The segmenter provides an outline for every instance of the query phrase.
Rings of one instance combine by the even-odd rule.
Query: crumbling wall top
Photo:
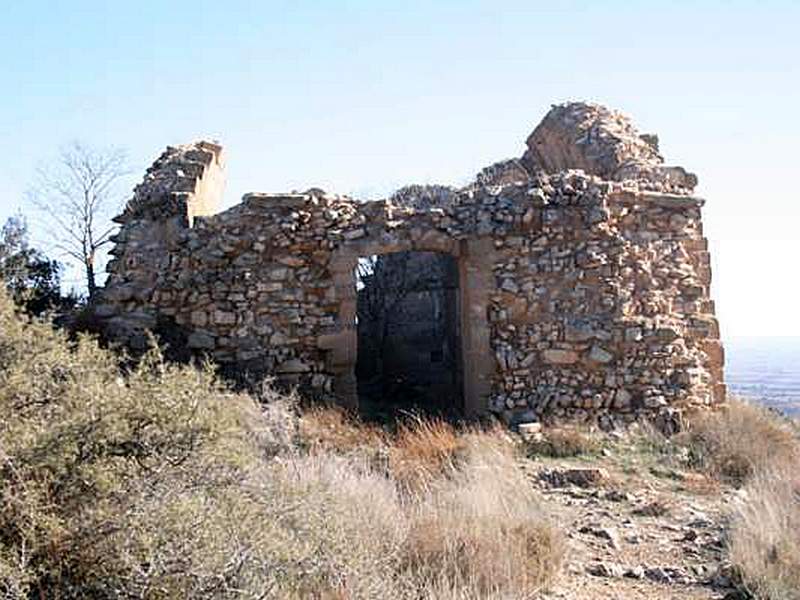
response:
[[[541,122],[527,139],[527,150],[521,160],[531,172],[542,171],[553,173],[570,169],[579,169],[607,180],[618,181],[636,180],[640,186],[658,191],[690,193],[697,184],[697,177],[680,167],[666,166],[658,148],[658,137],[651,134],[641,134],[627,115],[598,104],[579,102],[570,102],[553,106]]]
[[[222,146],[215,142],[202,140],[187,144],[175,146],[168,146],[158,159],[147,169],[143,181],[134,188],[134,193],[122,213],[113,220],[121,224],[145,216],[158,219],[185,213],[187,203],[190,197],[194,197],[193,216],[214,213],[224,187]],[[205,180],[205,185],[198,186],[198,180]]]

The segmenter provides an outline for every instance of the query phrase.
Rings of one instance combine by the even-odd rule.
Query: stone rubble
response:
[[[679,459],[672,467],[675,478],[654,468],[663,459],[657,451],[645,449],[631,438],[610,442],[611,436],[603,434],[609,453],[555,459],[546,455],[528,455],[530,462],[521,462],[531,482],[541,493],[543,506],[565,529],[568,548],[564,576],[542,595],[543,600],[582,600],[586,598],[631,598],[729,600],[740,597],[735,590],[740,583],[731,569],[726,544],[730,504],[739,493],[734,487],[723,486],[709,494],[710,479],[706,475],[689,470],[689,458]],[[568,480],[565,473],[601,470],[603,477]],[[640,508],[669,506],[670,510],[640,510]]]

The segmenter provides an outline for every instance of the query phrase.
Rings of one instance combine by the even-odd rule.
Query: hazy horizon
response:
[[[800,4],[789,2],[663,2],[632,6],[623,2],[538,4],[511,1],[500,8],[487,2],[406,3],[402,8],[374,2],[215,3],[200,1],[119,5],[105,2],[34,3],[8,8],[0,28],[0,68],[7,92],[0,99],[0,139],[9,150],[0,165],[0,220],[23,208],[23,195],[37,164],[52,157],[60,145],[74,139],[127,148],[135,171],[128,183],[132,186],[165,146],[204,137],[220,139],[227,151],[228,179],[225,207],[234,204],[247,191],[279,191],[317,187],[362,198],[376,198],[408,183],[464,184],[485,165],[523,153],[525,139],[552,104],[573,99],[597,101],[630,114],[643,132],[658,133],[667,163],[681,165],[699,175],[697,194],[709,200],[704,210],[705,232],[710,241],[714,274],[713,293],[724,339],[745,336],[800,336],[795,304],[800,287],[788,267],[800,253],[796,227],[800,204],[792,176],[797,171],[795,142],[800,136],[800,46],[794,29],[800,20]]]
[[[780,409],[787,413],[800,415],[800,337],[779,336],[763,337],[753,337],[731,337],[725,340],[726,367],[725,372],[726,383],[731,394],[756,400]]]

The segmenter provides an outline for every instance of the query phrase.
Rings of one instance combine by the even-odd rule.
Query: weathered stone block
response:
[[[542,358],[545,363],[557,365],[567,365],[577,363],[579,359],[579,355],[578,352],[572,350],[558,349],[547,349],[542,352]]]
[[[584,342],[594,338],[594,332],[590,326],[583,324],[568,323],[565,327],[565,341],[570,342]]]
[[[610,352],[601,346],[595,345],[591,349],[587,357],[589,361],[600,364],[606,364],[610,362],[614,359],[614,355]]]
[[[215,310],[213,314],[213,319],[215,324],[220,325],[235,325],[237,321],[237,317],[235,313],[218,310]]]
[[[212,350],[215,346],[215,337],[211,333],[204,331],[194,331],[187,337],[187,346],[193,349]]]
[[[310,366],[304,362],[298,359],[292,359],[277,365],[276,372],[283,374],[295,374],[306,373],[311,370]]]
[[[614,395],[613,406],[619,409],[630,407],[632,396],[627,390],[623,389],[618,389]]]
[[[363,228],[357,228],[359,229],[348,230],[343,233],[343,237],[347,240],[355,240],[364,237],[366,234],[366,230]]]

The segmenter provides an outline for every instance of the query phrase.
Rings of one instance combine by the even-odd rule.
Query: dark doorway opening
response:
[[[394,419],[404,413],[419,413],[457,419],[463,412],[463,380],[461,346],[459,277],[457,261],[450,255],[434,252],[409,251],[361,258],[356,269],[357,305],[357,357],[356,372],[360,408],[366,417],[380,419]]]

